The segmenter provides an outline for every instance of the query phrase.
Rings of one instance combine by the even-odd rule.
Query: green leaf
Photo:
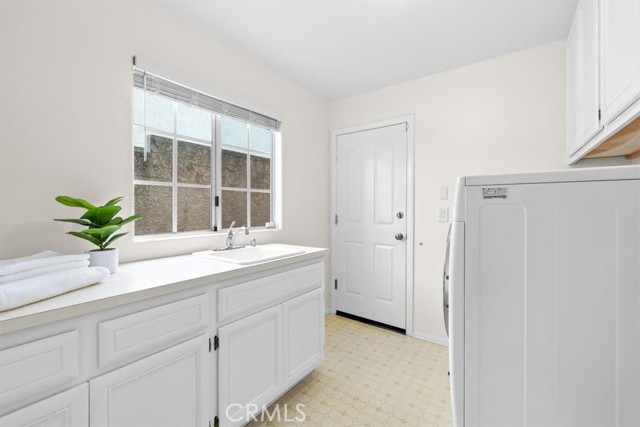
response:
[[[123,218],[121,217],[116,217],[112,219],[107,225],[121,225]]]
[[[89,220],[93,223],[101,227],[107,225],[122,208],[118,206],[103,206],[101,207],[95,207],[92,209],[90,209],[80,218]]]
[[[108,241],[103,244],[103,248],[105,248],[115,241],[116,240],[125,235],[129,233],[128,232],[124,232],[115,235],[111,237]]]
[[[96,226],[91,221],[84,219],[54,219],[54,221],[66,222],[73,223],[86,226]]]
[[[119,196],[121,197],[117,197],[109,201],[104,205],[106,206],[110,206],[115,205],[120,202],[120,201],[124,199],[124,196]]]
[[[75,198],[68,196],[59,196],[54,199],[64,205],[72,207],[82,207],[86,209],[91,209],[96,207],[84,199]]]
[[[79,232],[71,231],[66,234],[69,234],[86,240],[101,248],[102,248],[102,242],[98,239],[92,236]]]
[[[135,214],[121,221],[119,224],[121,226],[126,224],[137,220],[143,217],[139,214]]]
[[[103,242],[113,233],[120,229],[120,225],[112,225],[99,228],[92,228],[84,230],[80,233],[82,233],[95,237],[99,239]]]

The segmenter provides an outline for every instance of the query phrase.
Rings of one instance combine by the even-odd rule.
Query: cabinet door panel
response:
[[[324,357],[324,289],[319,289],[288,301],[283,304],[284,325],[284,361],[285,387],[295,383],[314,369]]]
[[[569,37],[567,51],[567,145],[568,155],[571,155],[584,145],[602,129],[598,112],[599,108],[598,19],[598,3],[594,1],[582,1],[577,8],[573,26]]]
[[[632,103],[640,97],[640,2],[625,0],[617,1],[600,1],[601,47],[601,81],[602,119],[604,123],[608,123],[622,112]]]
[[[58,394],[16,411],[0,418],[0,427],[77,427],[88,426],[89,418],[89,404],[88,402],[89,390],[88,384],[83,384],[74,388]]]
[[[252,408],[261,411],[262,405],[267,404],[278,396],[282,390],[282,307],[279,305],[219,328],[219,367],[218,372],[219,382],[218,393],[220,426],[225,427],[245,424],[248,409],[253,414]]]
[[[207,413],[208,395],[208,364],[209,340],[206,334],[109,373],[90,381],[90,413],[92,427],[100,426],[173,427],[182,426],[203,427],[208,425]]]
[[[56,391],[70,387],[74,381],[79,380],[79,364],[80,342],[78,330],[68,332],[0,351],[0,410],[10,410],[51,394]]]

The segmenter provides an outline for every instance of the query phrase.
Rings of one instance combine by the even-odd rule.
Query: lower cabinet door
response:
[[[76,387],[40,401],[11,413],[0,418],[0,427],[80,427],[89,425],[89,387],[86,383]]]
[[[324,289],[318,289],[283,303],[284,343],[284,363],[285,387],[293,385],[317,367],[324,357],[324,316],[325,312],[324,301]]]
[[[218,389],[219,402],[218,406],[220,426],[225,427],[242,425],[253,415],[263,410],[265,405],[277,397],[283,391],[282,372],[282,307],[279,305],[219,328],[218,371],[219,384]]]
[[[205,335],[196,338],[173,347],[94,379],[90,381],[90,421],[92,427],[103,426],[116,427],[176,427],[180,426],[201,427],[208,426],[208,397],[209,387],[208,370],[209,338]]]

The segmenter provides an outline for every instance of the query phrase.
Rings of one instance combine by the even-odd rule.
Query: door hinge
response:
[[[217,335],[214,338],[213,344],[213,348],[214,350],[218,350],[219,346],[219,339]]]
[[[220,417],[216,416],[214,418],[214,427],[218,427],[219,425],[219,418]]]
[[[598,119],[601,120],[601,109],[599,109],[598,112]]]
[[[215,207],[219,207],[219,196],[215,196],[214,201],[214,203]]]
[[[334,220],[335,225],[338,225],[338,216],[336,213]]]
[[[338,279],[335,279],[334,284],[334,289],[336,289],[337,291],[338,287]]]
[[[407,122],[405,122],[405,131],[408,131],[409,129],[409,123]]]
[[[212,341],[210,337],[209,339],[209,352],[213,351],[212,350]]]

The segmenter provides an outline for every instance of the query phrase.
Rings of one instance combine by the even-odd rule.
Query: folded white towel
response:
[[[85,260],[89,258],[89,254],[82,254],[66,255],[51,251],[45,251],[31,256],[4,260],[0,260],[0,276],[15,274],[37,268],[70,262]]]
[[[77,289],[98,283],[111,275],[109,270],[103,267],[82,267],[73,269],[44,274],[26,279],[0,284],[0,312],[25,305],[62,294]]]
[[[44,274],[58,271],[67,270],[89,266],[89,260],[81,260],[77,261],[69,262],[36,268],[13,274],[4,275],[0,275],[0,283],[3,283],[20,280]]]

